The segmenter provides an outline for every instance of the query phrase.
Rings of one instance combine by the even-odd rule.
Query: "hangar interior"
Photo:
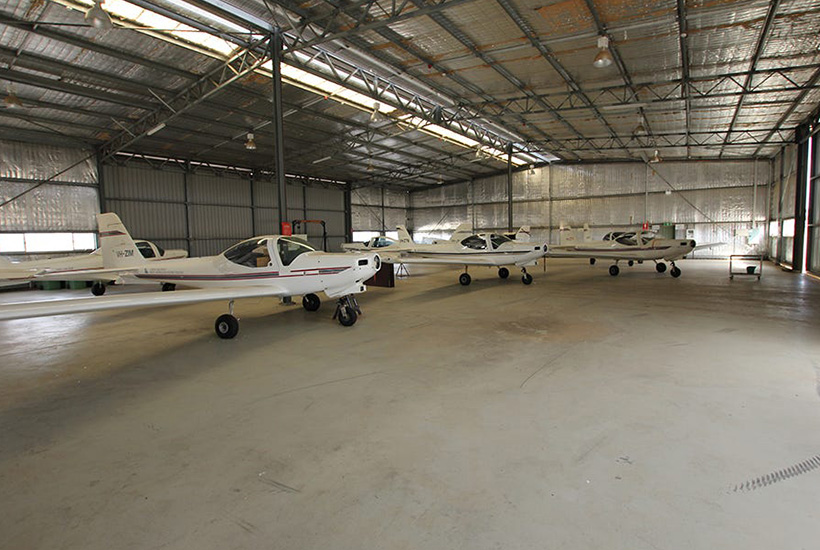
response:
[[[493,269],[473,268],[472,286],[453,284],[458,266],[416,265],[390,289],[371,286],[358,298],[364,314],[352,329],[330,324],[331,300],[314,315],[283,300],[236,300],[245,328],[234,341],[218,340],[207,327],[223,302],[0,321],[0,538],[9,548],[126,546],[144,548],[545,548],[811,547],[815,544],[820,465],[817,417],[820,388],[820,145],[820,8],[813,0],[409,0],[401,2],[314,0],[0,0],[0,255],[16,263],[91,252],[100,245],[95,214],[115,211],[133,236],[197,257],[218,255],[239,240],[282,232],[285,221],[318,249],[338,253],[343,244],[406,226],[417,243],[447,238],[465,222],[476,232],[503,233],[527,226],[534,242],[560,246],[563,227],[588,228],[592,239],[638,227],[708,246],[688,254],[680,280],[638,264],[618,277],[578,259],[540,259],[532,286],[499,279]],[[0,293],[0,312],[11,303],[85,298],[87,288],[34,282]],[[738,255],[761,257],[763,277],[730,279],[726,259]],[[121,296],[157,291],[155,287],[122,285]]]

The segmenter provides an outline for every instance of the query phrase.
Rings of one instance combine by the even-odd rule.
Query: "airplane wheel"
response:
[[[667,267],[665,263],[660,262],[656,264],[656,270],[658,273],[662,273],[665,272]]]
[[[628,262],[628,266],[631,267],[634,265],[634,261],[633,260],[629,260]]]
[[[174,291],[176,287],[177,286],[173,283],[163,283],[161,287],[162,292],[163,291]]]
[[[91,291],[94,296],[100,296],[104,294],[106,290],[106,287],[104,283],[99,282],[95,282],[91,287]]]
[[[670,271],[671,276],[675,278],[677,278],[681,275],[681,271],[677,266],[673,266],[671,270]]]
[[[596,261],[596,259],[594,258],[589,258],[589,264],[591,265],[595,265]]]
[[[312,312],[318,310],[321,304],[321,302],[318,296],[312,293],[304,295],[302,300],[302,304],[305,310]]]
[[[509,275],[509,271],[506,267],[502,267],[498,269],[498,274],[501,279],[507,279]]]
[[[459,283],[464,286],[466,286],[470,285],[471,281],[471,276],[467,273],[462,273],[459,277]]]
[[[223,314],[216,319],[215,326],[215,331],[218,336],[223,339],[230,339],[235,337],[239,331],[239,323],[236,317],[230,314]]]
[[[524,285],[529,285],[533,282],[533,278],[529,273],[525,273],[522,277],[522,281]]]
[[[341,325],[347,327],[351,326],[355,324],[357,320],[357,314],[354,308],[347,305],[344,305],[340,307],[338,314],[338,320]]]
[[[612,276],[617,276],[619,273],[619,268],[617,265],[613,265],[609,267],[609,274]]]

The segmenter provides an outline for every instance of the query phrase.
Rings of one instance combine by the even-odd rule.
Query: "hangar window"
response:
[[[298,256],[307,252],[311,252],[316,250],[308,243],[300,239],[292,237],[288,237],[286,238],[280,238],[278,242],[278,248],[280,257],[283,265],[287,266],[291,264]]]
[[[461,244],[466,247],[476,250],[482,250],[486,249],[486,243],[484,239],[476,235],[471,235],[473,236],[468,237],[461,241]]]
[[[0,233],[0,253],[42,253],[88,251],[95,250],[97,241],[95,233]]]

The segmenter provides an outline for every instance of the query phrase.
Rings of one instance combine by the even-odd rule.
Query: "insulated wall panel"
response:
[[[3,206],[0,218],[0,231],[97,231],[95,214],[99,212],[97,189],[93,187],[64,184],[44,184]],[[0,201],[7,200],[31,188],[38,183],[8,182],[0,179]]]
[[[185,204],[125,201],[112,199],[107,201],[108,210],[117,213],[130,233],[133,237],[150,240],[185,239],[187,235]]]
[[[277,187],[269,181],[262,180],[258,180],[253,182],[253,189],[254,203],[256,206],[270,208],[277,208],[278,202]]]
[[[98,180],[94,152],[90,150],[61,147],[43,144],[34,144],[4,140],[0,140],[0,180],[7,179],[17,179],[41,181],[46,180],[61,182],[96,184]]]
[[[204,239],[218,239],[227,238],[235,241],[253,236],[252,231],[250,209],[243,207],[221,206],[203,206],[195,205],[190,207],[189,214],[190,218],[191,234],[195,240]]]
[[[200,173],[188,174],[188,193],[189,201],[193,203],[218,205],[249,206],[251,202],[250,179],[231,174],[215,175]]]
[[[169,168],[160,169],[144,166],[133,166],[105,165],[103,169],[103,181],[104,193],[106,198],[185,202],[185,190],[184,185],[185,177],[182,170]]]

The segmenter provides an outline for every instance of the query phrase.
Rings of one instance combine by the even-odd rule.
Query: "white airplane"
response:
[[[88,275],[81,279],[73,275],[76,271],[102,270],[103,264],[101,248],[90,253],[71,256],[14,262],[0,256],[0,287],[16,285],[34,280],[81,280],[98,281],[92,288],[92,292],[96,295],[102,294],[105,289],[104,283],[109,281],[97,279],[93,275]],[[136,247],[144,258],[153,261],[167,260],[187,257],[187,251],[179,249],[165,250],[152,242],[143,240],[135,240]]]
[[[652,233],[645,233],[641,230],[625,232],[609,232],[601,241],[594,241],[589,238],[589,228],[585,225],[583,241],[578,241],[571,228],[561,226],[561,244],[551,246],[547,254],[548,257],[576,257],[589,258],[590,264],[594,266],[596,259],[610,259],[616,262],[608,268],[610,275],[617,276],[620,271],[618,261],[626,261],[629,266],[649,260],[655,262],[657,272],[662,273],[666,271],[667,267],[664,261],[670,261],[671,267],[670,274],[677,279],[681,274],[681,270],[675,265],[675,261],[682,258],[697,248],[702,248],[715,245],[696,246],[696,241],[689,239],[672,239],[658,238]]]
[[[323,292],[330,298],[339,298],[334,316],[343,326],[353,326],[361,311],[353,295],[367,290],[363,282],[378,271],[380,260],[378,254],[334,254],[317,251],[308,243],[297,238],[277,235],[255,237],[238,243],[217,256],[179,259],[160,262],[148,262],[139,255],[137,247],[115,213],[98,214],[104,272],[93,270],[96,274],[114,280],[129,277],[137,280],[184,285],[196,289],[173,292],[147,292],[108,297],[0,305],[0,320],[45,316],[124,308],[161,306],[223,300],[228,300],[229,313],[218,316],[214,329],[220,338],[233,338],[238,333],[239,323],[233,312],[234,299],[253,297],[284,297],[303,295],[302,306],[309,311],[317,311],[322,303],[316,293]]]
[[[544,254],[547,249],[547,244],[519,243],[503,235],[490,233],[468,234],[465,238],[463,233],[458,234],[459,240],[442,241],[432,244],[414,244],[404,226],[397,226],[400,244],[395,247],[385,247],[380,250],[380,254],[386,262],[413,264],[442,264],[463,265],[466,269],[459,277],[460,284],[467,286],[471,283],[471,277],[467,271],[468,266],[492,266],[499,267],[498,274],[500,278],[505,279],[510,275],[509,270],[506,266],[516,266],[522,270],[522,282],[527,285],[532,284],[533,278],[526,270],[526,266],[534,265]]]

